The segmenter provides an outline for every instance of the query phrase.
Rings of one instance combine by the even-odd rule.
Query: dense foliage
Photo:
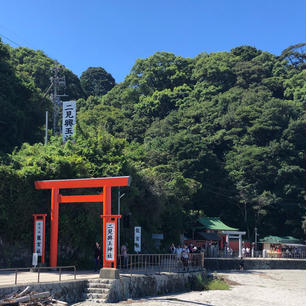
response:
[[[83,72],[80,78],[81,85],[83,90],[86,94],[88,96],[100,96],[105,94],[115,86],[115,81],[111,74],[107,73],[106,70],[101,67],[90,67],[85,71]]]
[[[38,179],[45,179],[131,175],[133,179],[131,187],[120,191],[127,194],[122,198],[122,240],[131,241],[133,225],[142,225],[144,234],[144,252],[152,251],[151,233],[165,233],[164,247],[171,241],[178,241],[180,234],[191,235],[197,215],[220,216],[227,224],[247,231],[247,238],[253,240],[254,227],[258,227],[260,236],[270,235],[303,237],[305,230],[305,71],[305,55],[302,44],[291,46],[278,56],[247,46],[237,47],[229,52],[203,53],[192,59],[179,57],[167,52],[159,52],[146,59],[138,59],[124,81],[103,91],[87,90],[77,77],[67,70],[71,98],[78,98],[77,132],[74,140],[62,145],[59,137],[52,138],[47,146],[42,145],[43,110],[41,96],[47,86],[53,61],[41,52],[22,48],[13,49],[0,43],[0,100],[1,108],[0,121],[2,161],[0,168],[0,231],[2,240],[12,244],[18,238],[21,242],[30,244],[32,233],[32,213],[49,213],[49,192],[35,191],[33,182]],[[61,207],[60,242],[63,257],[78,258],[99,238],[101,208],[93,204]],[[115,189],[113,195],[114,213],[117,199]],[[9,117],[14,123],[7,129],[6,124]],[[87,80],[96,78],[90,73]],[[20,147],[12,152],[13,146]]]

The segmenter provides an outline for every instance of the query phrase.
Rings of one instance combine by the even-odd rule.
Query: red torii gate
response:
[[[58,229],[59,207],[59,203],[69,203],[92,202],[103,202],[103,226],[103,243],[105,242],[106,232],[106,223],[109,218],[112,217],[111,212],[111,187],[128,186],[130,185],[130,176],[124,176],[120,177],[90,178],[76,179],[54,180],[35,181],[35,189],[51,189],[51,218],[50,257],[50,267],[57,267],[58,239]],[[64,196],[60,194],[60,189],[92,188],[101,187],[104,191],[97,195],[76,195]],[[106,248],[105,243],[103,245],[103,268],[116,268],[117,244],[115,241],[115,255],[113,261],[106,260]],[[119,216],[114,215],[112,219],[116,221]]]

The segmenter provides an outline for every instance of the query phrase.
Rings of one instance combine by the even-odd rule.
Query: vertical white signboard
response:
[[[138,253],[142,252],[141,251],[141,227],[134,227],[134,251]]]
[[[110,223],[106,223],[106,255],[105,259],[113,261],[114,260],[114,256],[115,250],[114,251],[115,245],[115,223],[111,222]]]
[[[62,128],[63,141],[65,142],[74,134],[74,130],[76,121],[76,102],[74,101],[66,101],[64,103],[63,101]]]
[[[38,255],[38,256],[42,256],[43,246],[43,222],[42,220],[38,220],[36,221],[35,230],[35,253],[39,254]]]

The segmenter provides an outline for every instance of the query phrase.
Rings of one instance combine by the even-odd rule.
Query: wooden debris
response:
[[[68,303],[61,301],[53,299],[52,298],[52,302],[54,302],[56,304],[60,305],[64,305],[64,306],[68,305]]]
[[[68,303],[58,300],[54,299],[50,292],[49,291],[43,292],[33,292],[35,291],[29,292],[30,288],[29,286],[19,293],[14,292],[14,293],[7,297],[1,300],[0,301],[0,306],[44,306],[61,305],[66,306],[69,304]]]
[[[52,303],[53,302],[60,305],[68,305],[68,303],[58,300],[54,299],[52,299]]]
[[[27,286],[23,291],[17,294],[16,294],[15,298],[20,297],[24,295],[28,292],[30,291],[30,286]]]

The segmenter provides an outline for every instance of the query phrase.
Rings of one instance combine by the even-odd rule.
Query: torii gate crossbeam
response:
[[[35,181],[35,189],[51,189],[51,215],[50,252],[50,267],[57,267],[58,235],[59,204],[60,203],[69,203],[92,202],[103,202],[103,215],[107,216],[111,216],[111,187],[129,186],[131,178],[128,176],[121,177],[90,178],[77,179],[59,180],[53,180]],[[64,196],[60,194],[60,189],[92,188],[102,187],[104,192],[97,195],[82,195]],[[103,245],[103,266],[107,268],[112,268],[116,266],[116,249],[115,252],[115,259],[112,263],[105,260],[105,245]],[[103,237],[106,237],[105,226],[103,226]]]

